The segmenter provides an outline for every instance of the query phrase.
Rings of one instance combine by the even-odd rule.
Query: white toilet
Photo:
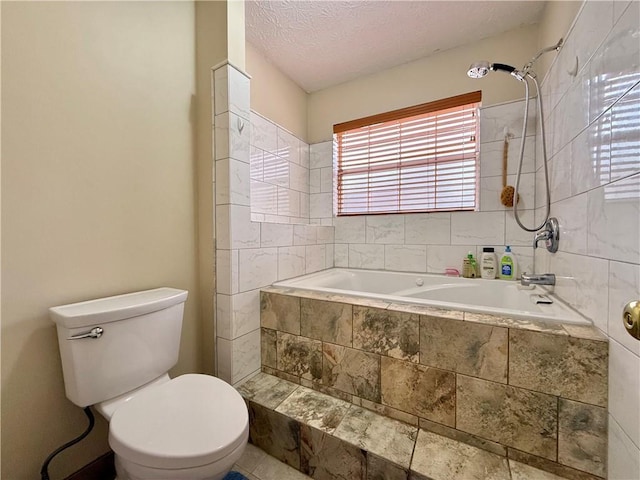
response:
[[[67,398],[80,407],[92,405],[109,421],[109,443],[114,452],[118,480],[168,479],[175,480],[218,480],[224,477],[243,453],[248,440],[249,425],[246,405],[237,391],[222,380],[208,375],[187,374],[171,379],[166,372],[177,363],[184,306],[188,292],[170,287],[150,290],[51,308],[50,317],[56,323]]]

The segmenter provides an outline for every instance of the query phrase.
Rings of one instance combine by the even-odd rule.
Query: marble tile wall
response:
[[[334,145],[332,141],[328,141],[310,145],[310,168],[309,172],[310,198],[310,220],[312,224],[333,225],[335,194],[334,188],[335,168],[333,160],[334,156]]]
[[[287,289],[271,288],[261,293],[263,371],[328,394],[302,418],[297,413],[301,402],[294,394],[277,410],[326,433],[333,433],[334,419],[343,415],[342,410],[315,417],[320,412],[349,402],[392,418],[503,456],[510,450],[521,452],[523,461],[531,463],[530,457],[541,459],[546,468],[568,468],[587,475],[605,477],[607,448],[607,367],[608,345],[605,337],[593,326],[574,327],[539,323],[522,323],[506,318],[457,312],[437,312],[417,306],[403,306],[399,304],[369,305],[365,302],[314,298],[307,292],[302,297]],[[313,322],[313,328],[304,325]]]
[[[511,245],[521,271],[533,271],[533,254],[531,235],[521,231],[514,221],[512,210],[500,204],[500,193],[502,189],[502,160],[505,132],[509,135],[508,156],[508,185],[514,185],[519,158],[520,140],[522,136],[523,102],[519,101],[481,108],[481,120],[479,198],[479,210],[475,212],[450,212],[422,214],[361,216],[355,217],[337,217],[332,220],[335,227],[335,265],[339,267],[442,273],[449,267],[461,269],[463,259],[470,250],[479,258],[484,246],[494,246],[498,255],[503,252],[505,245]],[[334,199],[330,192],[333,180],[332,160],[333,152],[332,141],[311,145],[311,218],[327,225]],[[520,190],[520,212],[524,221],[530,223],[534,220],[535,190],[535,101],[530,107]]]
[[[250,115],[251,121],[250,168],[251,212],[252,221],[276,223],[309,224],[310,184],[309,160],[310,156],[309,145],[296,137],[285,129],[253,111]]]
[[[584,2],[562,48],[542,84],[544,113],[547,135],[547,148],[551,177],[551,214],[559,219],[561,231],[559,251],[552,255],[542,249],[536,250],[536,268],[538,272],[554,272],[557,277],[556,293],[590,319],[610,339],[608,408],[609,442],[608,474],[611,479],[640,478],[640,343],[627,334],[622,325],[621,312],[627,302],[640,299],[640,120],[640,4],[636,1]],[[536,177],[540,199],[544,183],[540,138],[536,158]],[[598,412],[593,414],[594,429],[608,421]],[[538,200],[536,215],[541,218],[542,203]],[[567,74],[577,62],[576,76]],[[598,392],[598,397],[608,392]]]
[[[260,370],[261,360],[270,365],[276,359],[261,358],[261,344],[270,341],[285,341],[277,338],[265,339],[260,336],[260,289],[276,281],[332,267],[334,234],[333,226],[309,225],[308,209],[309,147],[279,126],[249,110],[250,80],[248,76],[226,62],[212,71],[215,184],[215,260],[216,284],[215,307],[217,375],[233,384]],[[269,188],[276,208],[256,215],[255,206],[266,209],[272,206],[267,198],[255,198]],[[287,317],[274,326],[287,333]],[[290,224],[300,220],[307,224]]]

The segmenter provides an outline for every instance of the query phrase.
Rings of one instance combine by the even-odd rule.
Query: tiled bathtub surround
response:
[[[606,476],[607,341],[594,327],[520,323],[508,318],[454,311],[443,311],[412,305],[388,304],[378,301],[272,287],[262,291],[261,299],[263,371],[323,392],[345,401],[501,455],[513,451],[522,461],[565,474]],[[278,411],[321,430],[334,428],[334,417],[343,414],[337,411],[326,418],[302,418],[283,405]],[[301,404],[293,395],[286,404]]]
[[[247,402],[250,414],[250,441],[272,456],[288,464],[315,479],[383,480],[487,480],[530,480],[593,479],[597,478],[580,471],[556,465],[555,474],[522,463],[517,459],[494,453],[386,416],[283,379],[261,373],[241,385],[238,389]]]
[[[640,403],[640,345],[625,332],[619,317],[623,305],[640,293],[640,262],[638,218],[640,214],[640,153],[638,123],[640,55],[638,41],[639,2],[585,2],[565,43],[542,86],[552,185],[552,215],[559,217],[562,237],[559,252],[551,256],[541,249],[536,250],[536,271],[557,273],[556,293],[592,320],[610,338],[608,423],[609,433],[609,477],[619,479],[640,478],[640,413],[626,405]],[[290,345],[290,358],[295,358],[295,339],[302,336],[321,349],[311,356],[316,365],[308,370],[314,386],[338,394],[356,396],[378,409],[412,421],[417,416],[385,405],[380,387],[376,391],[374,379],[358,384],[357,378],[373,379],[376,366],[379,358],[415,363],[382,351],[411,356],[409,346],[377,345],[378,351],[357,350],[344,336],[331,343],[313,325],[304,333],[273,326],[259,333],[259,289],[273,281],[334,265],[334,235],[332,225],[332,141],[309,146],[309,222],[326,227],[251,222],[249,184],[250,142],[248,137],[251,121],[248,103],[248,83],[235,72],[216,76],[215,89],[217,348],[220,375],[234,384],[260,367],[259,347],[262,343],[262,365],[278,369],[277,344]],[[521,101],[482,109],[480,212],[471,212],[335,218],[335,266],[438,272],[459,264],[466,252],[487,245],[513,244],[522,270],[532,269],[531,235],[518,230],[510,212],[495,203],[499,186],[503,128],[517,136],[510,141],[508,182],[512,185],[520,133],[516,115],[523,110]],[[511,372],[500,357],[482,357],[482,361],[445,360],[436,349],[418,353],[445,372],[455,367],[457,377],[479,378],[493,386],[510,385]],[[588,438],[602,426],[602,409],[583,414],[590,426],[583,434],[566,436],[570,441],[558,442],[558,461],[569,466],[568,455],[578,456],[581,435]],[[544,197],[539,140],[534,160],[531,140],[525,153],[525,187],[531,174],[536,176],[537,217]],[[490,323],[491,333],[477,331],[491,345],[503,345],[498,327],[510,329],[510,322]],[[420,423],[447,430],[448,435],[469,434],[422,417]],[[534,221],[530,197],[525,188],[524,219],[526,225]],[[567,412],[583,402],[568,396],[556,410]],[[346,365],[359,364],[357,374],[333,375]],[[505,448],[491,439],[474,437],[485,448]],[[428,333],[435,344],[439,334],[434,321]],[[568,76],[577,56],[579,69],[576,77]],[[562,420],[556,422],[558,432],[567,431]],[[566,392],[539,392],[563,398]],[[508,388],[502,391],[506,403],[511,402]],[[617,89],[610,88],[614,81],[627,85]],[[527,459],[547,462],[542,456]],[[529,141],[537,132],[527,132]],[[572,348],[569,341],[561,348]]]
[[[308,220],[308,197],[308,164],[309,152],[303,143],[274,124],[250,112],[249,103],[250,79],[242,72],[227,63],[213,70],[215,183],[216,297],[216,339],[217,375],[231,383],[236,383],[260,369],[260,289],[276,281],[332,267],[334,234],[331,226],[310,225],[266,222],[267,220],[288,221]],[[276,199],[288,202],[289,210],[281,209],[269,216],[265,213],[256,221],[252,220],[252,204],[253,192],[250,178],[258,178],[258,173],[251,169],[260,171],[260,178],[276,188]],[[292,200],[299,192],[301,201],[297,204]],[[288,175],[278,176],[284,169]],[[266,206],[266,201],[259,204]]]
[[[640,3],[624,1],[585,2],[542,86],[552,190],[551,214],[558,218],[561,229],[559,251],[552,255],[542,249],[536,250],[536,268],[538,272],[554,272],[557,277],[556,294],[593,321],[610,339],[609,371],[610,375],[608,416],[609,436],[609,477],[615,479],[640,478],[640,378],[640,344],[624,331],[620,313],[627,302],[640,299],[640,99]],[[544,186],[540,149],[536,156],[538,193]],[[578,69],[576,77],[567,73],[577,60]],[[542,206],[538,200],[538,218]]]

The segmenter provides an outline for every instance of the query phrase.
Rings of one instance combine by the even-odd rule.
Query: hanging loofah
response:
[[[500,197],[501,202],[504,206],[513,207],[514,203],[514,197],[515,191],[514,187],[510,186],[505,186],[502,191]]]
[[[506,131],[504,140],[503,151],[502,179],[503,188],[500,195],[500,200],[502,205],[509,207],[513,207],[514,201],[515,190],[513,186],[507,186],[507,172],[508,158],[509,136]],[[518,203],[520,198],[518,194]]]

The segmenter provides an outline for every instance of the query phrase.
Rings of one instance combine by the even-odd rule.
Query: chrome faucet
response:
[[[523,286],[538,285],[549,285],[553,286],[556,282],[556,278],[555,274],[551,273],[539,274],[528,274],[523,272],[521,276],[521,283]]]
[[[551,217],[544,225],[544,230],[539,231],[535,236],[533,242],[533,248],[536,249],[540,241],[545,241],[545,246],[549,252],[554,253],[558,250],[559,234],[559,225],[558,221],[555,217]]]
[[[551,239],[552,238],[552,234],[550,230],[543,230],[536,233],[534,238],[533,245],[533,249],[537,248],[539,243],[544,240],[546,243],[546,241]]]

